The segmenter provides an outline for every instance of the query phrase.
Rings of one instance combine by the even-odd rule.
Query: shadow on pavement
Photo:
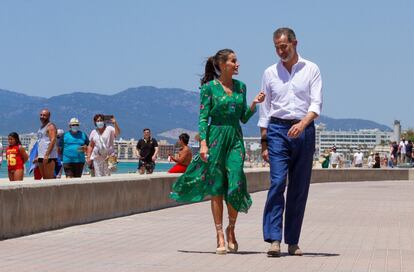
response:
[[[183,253],[189,253],[206,254],[216,254],[215,252],[211,251],[200,251],[182,250],[177,250],[178,252]],[[237,255],[243,255],[260,254],[265,254],[265,252],[249,251],[240,251],[236,253],[228,253],[230,256],[230,254]]]
[[[340,254],[334,253],[318,253],[308,252],[304,252],[303,255],[303,257],[335,257],[340,256]],[[295,257],[295,256],[290,255],[287,253],[283,253],[282,252],[281,257]],[[296,257],[300,257],[301,256],[296,256]]]

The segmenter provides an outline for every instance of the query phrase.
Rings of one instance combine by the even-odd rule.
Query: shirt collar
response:
[[[306,64],[306,60],[304,58],[303,59],[299,53],[298,54],[298,59],[297,63],[296,63],[292,66],[298,66],[296,65],[301,64],[305,65]],[[279,60],[278,65],[282,65],[283,67],[283,64],[281,60]]]

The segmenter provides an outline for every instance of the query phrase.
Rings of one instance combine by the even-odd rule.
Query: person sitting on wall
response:
[[[180,149],[177,155],[175,156],[169,155],[170,159],[177,163],[167,172],[170,173],[184,173],[186,170],[192,159],[192,154],[191,150],[188,146],[189,138],[190,138],[188,134],[186,133],[182,133],[179,137],[178,145],[179,144],[180,145]]]

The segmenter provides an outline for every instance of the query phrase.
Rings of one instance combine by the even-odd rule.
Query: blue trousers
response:
[[[283,214],[285,207],[285,199],[284,194],[285,192],[287,177],[288,181],[286,200],[284,239],[285,243],[291,245],[298,244],[309,190],[315,146],[315,130],[313,121],[302,133],[298,138],[288,138],[287,133],[291,126],[290,124],[269,123],[267,130],[267,135],[270,169],[270,186],[264,210],[263,223],[263,230],[264,240],[269,243],[273,241],[282,241],[283,219]]]

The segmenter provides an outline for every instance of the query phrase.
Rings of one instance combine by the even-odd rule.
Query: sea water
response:
[[[113,173],[115,174],[136,173],[137,169],[138,162],[137,162],[131,161],[133,162],[118,162],[117,169],[117,171]],[[155,167],[154,172],[166,172],[174,165],[173,163],[161,162],[156,162],[156,166]],[[0,170],[0,178],[7,178],[8,176],[7,167],[7,163],[4,159],[1,167]],[[25,173],[25,176],[31,176],[33,175],[29,174]],[[28,166],[26,162],[26,170]],[[63,174],[64,176],[64,171]]]

